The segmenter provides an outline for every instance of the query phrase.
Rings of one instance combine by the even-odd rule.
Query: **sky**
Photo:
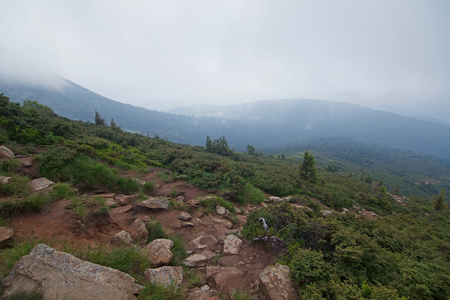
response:
[[[4,59],[0,68],[28,80],[36,80],[55,85],[47,76],[40,76],[38,70],[45,69],[111,99],[143,107],[164,111],[177,107],[202,103],[226,105],[271,99],[294,98],[322,99],[356,103],[374,108],[419,107],[425,103],[438,103],[450,106],[450,0],[376,0],[253,1],[249,0],[201,1],[76,0],[50,1],[0,0],[0,48],[20,59],[21,67],[12,66],[13,59]]]

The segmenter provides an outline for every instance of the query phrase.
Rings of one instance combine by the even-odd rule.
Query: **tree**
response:
[[[316,182],[318,178],[317,175],[317,170],[315,166],[315,157],[306,150],[303,155],[303,161],[300,165],[300,178],[305,181],[312,183]]]
[[[443,210],[445,207],[445,197],[446,199],[445,193],[445,189],[443,188],[439,194],[440,195],[434,196],[434,200],[433,205],[434,209],[437,211]]]
[[[95,111],[95,124],[98,125],[106,125],[106,123],[104,119],[103,119],[98,111]]]
[[[115,131],[121,131],[121,127],[117,125],[117,124],[113,118],[112,117],[110,124],[111,129]]]
[[[252,145],[248,145],[247,148],[247,153],[250,155],[256,155],[256,151],[254,147]]]

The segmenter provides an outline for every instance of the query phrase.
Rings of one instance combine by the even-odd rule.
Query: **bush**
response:
[[[233,214],[236,212],[233,204],[227,201],[220,197],[210,197],[212,198],[207,198],[201,201],[200,204],[206,208],[206,213],[208,214],[216,211],[216,207],[219,205],[224,207]]]
[[[289,266],[291,270],[292,275],[296,284],[309,283],[328,279],[330,275],[331,268],[330,264],[323,260],[323,254],[320,252],[314,251],[310,249],[304,249],[300,248],[295,251],[290,261]]]
[[[0,172],[3,173],[7,173],[13,171],[20,166],[20,162],[18,160],[12,159],[7,159],[9,160],[4,160],[0,161]]]
[[[123,193],[127,194],[131,194],[135,193],[139,191],[141,187],[137,181],[131,178],[129,178],[119,177],[117,180],[117,190]]]
[[[254,187],[251,183],[246,183],[242,193],[238,196],[238,198],[241,204],[248,204],[246,203],[257,204],[262,203],[266,197],[263,192],[259,189]]]

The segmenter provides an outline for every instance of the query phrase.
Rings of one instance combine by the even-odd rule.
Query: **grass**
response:
[[[177,178],[178,174],[175,172],[164,171],[162,172],[157,173],[158,176],[163,182],[168,183],[174,182]]]
[[[239,200],[241,204],[248,204],[246,203],[254,204],[258,204],[263,202],[266,198],[266,197],[262,191],[249,183],[246,183],[243,191],[238,197]]]
[[[165,287],[161,285],[151,284],[146,284],[144,289],[139,296],[138,299],[143,300],[180,300],[185,299],[185,295],[184,290],[173,285],[169,287]]]
[[[233,290],[231,294],[231,299],[234,300],[252,300],[253,298],[251,294],[252,293],[246,292],[248,291],[237,290]]]
[[[5,174],[6,174],[12,171],[20,166],[20,162],[18,160],[12,159],[7,159],[9,160],[4,160],[0,161],[0,173]]]
[[[227,201],[220,197],[211,197],[213,198],[208,198],[201,201],[200,204],[206,208],[205,214],[213,213],[216,211],[216,207],[219,205],[224,207],[233,214],[236,212],[233,204]]]
[[[184,274],[185,275],[183,275],[188,284],[188,288],[201,287],[204,283],[204,281],[197,271],[197,270],[190,268],[183,267],[185,268],[183,268]]]

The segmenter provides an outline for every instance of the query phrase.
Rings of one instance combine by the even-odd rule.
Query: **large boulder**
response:
[[[24,256],[19,260],[3,283],[6,289],[2,297],[6,299],[20,292],[30,292],[36,290],[42,293],[44,299],[136,299],[136,296],[142,291],[143,287],[137,284],[134,278],[127,274],[111,268],[102,266],[81,260],[69,254],[62,252],[56,250],[43,244],[36,245],[29,255]]]
[[[290,268],[285,265],[276,264],[275,266],[268,266],[261,272],[259,276],[262,284],[263,290],[269,300],[287,300],[298,299],[298,295],[290,276]]]
[[[237,237],[236,236],[231,234],[226,237],[224,241],[224,245],[223,254],[226,255],[238,255],[239,253],[240,248],[242,244],[242,240]]]
[[[240,270],[234,267],[225,267],[220,271],[216,274],[211,276],[217,290],[219,290],[226,293],[230,293],[234,290],[245,290],[247,282],[244,273]]]
[[[9,245],[12,241],[13,243],[14,233],[14,229],[10,227],[6,226],[0,226],[0,248],[2,248]]]
[[[146,244],[149,236],[149,233],[146,227],[144,222],[139,218],[137,218],[133,223],[131,227],[131,235],[133,239],[134,240],[142,244]]]
[[[5,146],[0,146],[0,159],[6,158],[4,159],[10,159],[14,158],[15,155],[14,154],[10,149]]]
[[[179,286],[183,280],[183,271],[182,267],[178,266],[165,266],[155,269],[147,269],[144,273],[147,280],[151,283],[162,285],[166,287],[173,285]]]
[[[141,250],[144,255],[148,257],[152,266],[154,267],[158,267],[162,266],[167,265],[173,260],[173,255],[171,251],[170,251],[174,245],[173,241],[166,239],[155,239],[145,247]]]
[[[136,204],[138,207],[142,207],[152,209],[166,209],[168,208],[170,203],[169,200],[156,198],[151,198],[144,201],[140,202]]]

